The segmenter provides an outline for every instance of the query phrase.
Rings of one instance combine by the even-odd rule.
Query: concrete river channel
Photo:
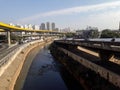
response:
[[[36,48],[29,53],[27,57],[21,72],[19,76],[15,86],[14,89],[15,90],[83,90],[83,89],[79,83],[77,81],[64,67],[65,66],[63,66],[53,58],[48,48],[48,44],[47,46]],[[37,55],[35,54],[36,52],[37,54]]]

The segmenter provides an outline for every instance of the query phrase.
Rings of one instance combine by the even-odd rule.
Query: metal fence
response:
[[[5,64],[10,60],[13,58],[14,58],[14,56],[18,54],[23,50],[29,46],[34,44],[37,43],[42,42],[39,40],[35,40],[37,41],[30,42],[22,45],[18,45],[12,49],[11,49],[3,54],[2,55],[1,57],[3,58],[0,58],[0,67],[1,67]]]

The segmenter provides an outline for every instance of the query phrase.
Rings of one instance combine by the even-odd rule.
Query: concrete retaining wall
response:
[[[107,69],[104,68],[100,66],[85,59],[67,50],[59,47],[58,49],[62,51],[70,57],[71,57],[78,62],[79,62],[86,67],[89,68],[97,73],[99,73],[99,75],[107,80],[109,80],[109,82],[110,82],[116,86],[120,88],[120,76],[112,72]]]
[[[2,66],[1,68],[0,66],[0,90],[13,90],[14,88],[14,86],[18,76],[19,76],[21,70],[24,63],[26,57],[29,52],[36,47],[41,45],[42,47],[45,43],[47,43],[39,40],[25,44],[13,51],[8,55],[4,58],[4,61],[6,61]]]

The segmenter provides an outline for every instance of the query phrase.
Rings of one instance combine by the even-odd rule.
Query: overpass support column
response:
[[[113,53],[109,51],[102,50],[99,52],[99,56],[101,60],[102,62],[103,60],[103,62],[111,60],[114,56],[114,54]]]
[[[10,31],[7,31],[7,34],[8,46],[12,45],[11,44],[10,33]]]

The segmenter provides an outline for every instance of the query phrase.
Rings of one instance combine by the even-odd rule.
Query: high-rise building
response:
[[[51,26],[52,26],[52,30],[55,30],[55,23],[52,23]]]
[[[28,24],[28,28],[32,30],[33,28],[32,24]]]
[[[39,25],[33,25],[33,29],[35,30],[39,30]]]
[[[28,25],[24,25],[24,28],[27,29],[28,29]]]
[[[50,30],[50,23],[48,21],[47,24],[46,22],[47,30]]]
[[[40,29],[43,30],[45,30],[45,23],[41,23]]]

